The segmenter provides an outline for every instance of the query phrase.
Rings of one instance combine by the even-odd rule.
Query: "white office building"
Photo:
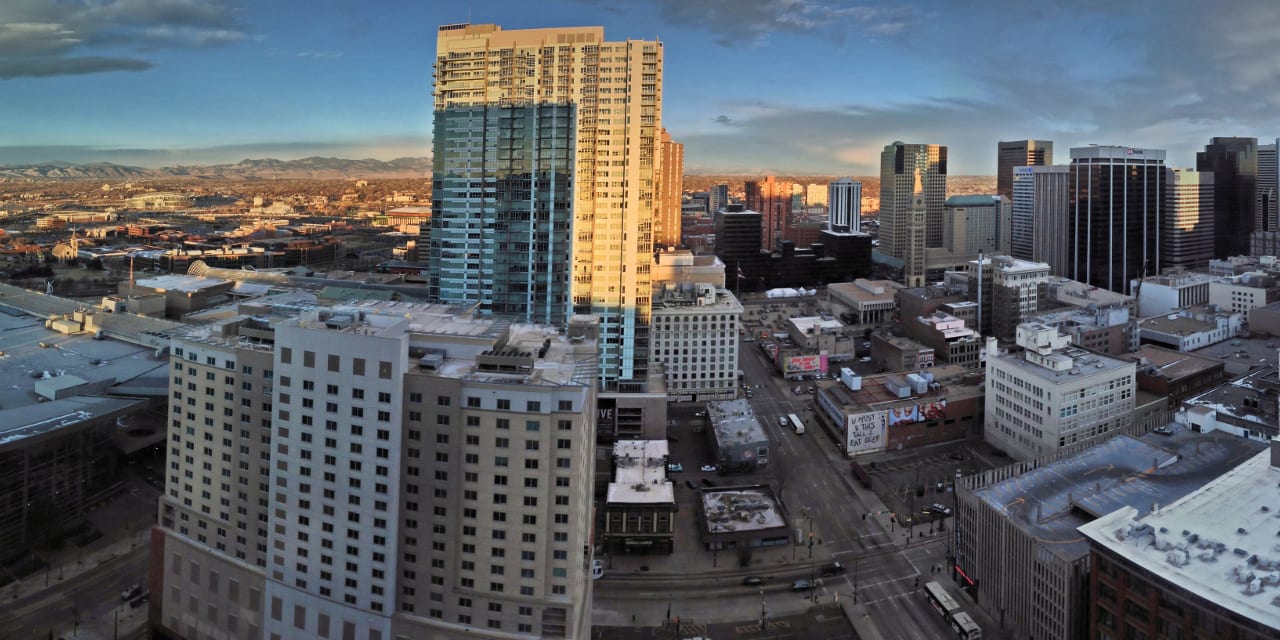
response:
[[[1136,364],[1087,351],[1071,345],[1069,337],[1056,328],[1028,322],[1017,327],[1016,343],[1023,351],[1002,356],[987,355],[986,438],[988,442],[1019,460],[1029,460],[1098,435],[1118,430],[1131,423],[1134,404]]]
[[[738,365],[738,349],[739,329],[743,307],[728,290],[707,284],[669,282],[656,287],[652,303],[654,358],[664,366],[668,400],[674,402],[718,400],[732,400],[735,396]]]
[[[1174,270],[1165,274],[1143,278],[1140,287],[1137,280],[1132,281],[1131,289],[1138,299],[1138,316],[1145,317],[1170,313],[1173,310],[1208,304],[1210,283],[1221,279],[1221,277],[1203,273]]]
[[[826,194],[829,211],[828,231],[851,231],[855,232],[860,230],[860,216],[862,192],[862,185],[860,181],[855,181],[850,178],[843,178],[830,183]],[[810,185],[810,192],[812,187],[817,185]]]

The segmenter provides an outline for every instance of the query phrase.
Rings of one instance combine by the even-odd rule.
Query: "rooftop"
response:
[[[1274,629],[1280,629],[1280,547],[1275,544],[1280,517],[1280,468],[1271,465],[1271,451],[1262,451],[1226,471],[1222,475],[1169,502],[1131,505],[1078,528],[1081,533],[1098,545],[1115,552],[1141,568],[1230,611]]]
[[[902,288],[901,284],[885,280],[872,280],[858,279],[853,282],[833,283],[827,286],[828,293],[836,296],[861,302],[878,301],[892,301],[897,290]]]
[[[1222,360],[1173,350],[1160,346],[1147,344],[1142,346],[1135,352],[1119,356],[1119,358],[1137,363],[1140,371],[1174,380],[1199,373],[1222,365]]]
[[[716,434],[716,440],[721,446],[734,445],[742,445],[767,441],[766,435],[750,405],[745,399],[709,402],[706,404],[712,426]]]
[[[957,195],[946,199],[944,205],[951,207],[968,207],[985,206],[989,207],[994,206],[1000,199],[1000,195]]]
[[[136,280],[136,286],[152,288],[158,291],[176,291],[186,293],[192,293],[223,286],[228,283],[224,280],[199,276],[169,274]]]
[[[1258,453],[1265,444],[1220,432],[1198,433],[1171,423],[1171,435],[1149,433],[1138,438],[1123,435],[1003,481],[975,490],[976,497],[999,511],[1013,524],[1041,543],[1043,549],[1066,561],[1074,561],[1088,554],[1088,543],[1076,528],[1125,506],[1148,510],[1154,505],[1170,504]]]
[[[1259,431],[1269,430],[1274,433],[1276,426],[1280,421],[1275,393],[1280,389],[1276,366],[1265,366],[1237,380],[1220,385],[1184,402],[1184,407],[1205,409],[1214,411],[1220,416],[1230,417],[1243,422],[1256,424]]]
[[[1026,359],[1026,352],[1018,352],[996,358],[999,362],[1012,368],[1023,374],[1034,376],[1054,384],[1060,384],[1071,379],[1079,379],[1102,374],[1110,374],[1125,368],[1136,369],[1136,365],[1132,362],[1103,355],[1073,346],[1053,352],[1049,358],[1071,358],[1072,366],[1058,371],[1032,362]]]
[[[1140,320],[1139,329],[1177,336],[1187,336],[1207,331],[1214,331],[1217,327],[1216,323],[1176,314],[1169,314]]]
[[[828,320],[821,317],[814,316],[812,317],[793,317],[788,320],[800,333],[807,334],[814,332],[826,333],[828,330],[833,331],[837,331],[844,326],[840,321],[832,319]]]
[[[141,409],[146,401],[131,398],[96,396],[76,396],[31,406],[0,409],[0,446],[59,429],[74,426],[96,418],[107,419]]]
[[[615,443],[613,454],[616,468],[614,481],[608,485],[607,503],[619,503],[674,504],[674,487],[667,478],[665,466],[669,450],[666,440],[622,440]]]
[[[785,526],[786,522],[771,491],[766,486],[717,489],[703,492],[701,498],[706,520],[704,524],[707,533],[759,530]]]

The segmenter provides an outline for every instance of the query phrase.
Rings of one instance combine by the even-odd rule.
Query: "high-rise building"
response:
[[[1280,140],[1273,144],[1259,145],[1257,152],[1257,179],[1255,187],[1254,231],[1280,231],[1280,217],[1277,205],[1280,194],[1280,175],[1277,171],[1277,148],[1280,144]]]
[[[919,264],[904,264],[903,271],[912,274],[908,286],[923,285],[925,246],[937,247],[942,245],[943,207],[946,191],[947,147],[933,144],[910,144],[897,141],[884,147],[881,157],[879,252],[896,260],[907,260],[909,254]],[[922,227],[920,238],[915,238],[913,216],[918,204],[922,209],[919,223]]]
[[[661,42],[638,40],[606,42],[601,26],[503,31],[497,24],[441,26],[438,33],[435,85],[433,212],[428,251],[431,293],[446,302],[479,304],[480,313],[503,314],[562,325],[571,314],[591,314],[600,317],[600,372],[603,391],[643,390],[647,378],[651,287],[649,276],[658,193],[663,55]]]
[[[997,253],[1007,253],[1004,248],[1008,242],[1008,227],[1011,205],[1008,199],[1001,196],[983,195],[970,195],[949,197],[944,204],[943,247],[956,256],[969,256],[984,252],[988,254]]]
[[[1013,200],[1013,176],[1014,168],[1025,166],[1044,166],[1053,164],[1053,145],[1052,141],[1032,140],[1020,140],[1016,141],[998,141],[997,194]]]
[[[1231,256],[1248,254],[1249,236],[1255,228],[1256,186],[1258,175],[1257,139],[1238,137],[1214,137],[1196,157],[1196,171],[1213,174],[1214,258],[1226,258]]]
[[[861,222],[861,205],[862,183],[846,177],[832,182],[827,186],[825,197],[829,209],[828,229],[835,231],[859,231]]]
[[[729,203],[728,188],[728,184],[715,184],[710,186],[708,193],[708,214],[714,217],[716,213],[725,208]]]
[[[1131,279],[1155,273],[1161,263],[1159,239],[1166,213],[1164,150],[1108,146],[1071,148],[1071,195],[1067,249],[1071,263],[1068,278],[1124,294]]]
[[[1011,255],[1016,258],[1048,263],[1054,275],[1068,275],[1070,262],[1067,252],[1067,243],[1069,232],[1070,166],[1065,165],[1014,167],[1014,199],[1012,205],[1010,244]]]
[[[829,185],[814,183],[805,186],[805,204],[810,207],[815,206],[826,206],[830,204],[829,195]]]
[[[762,233],[761,214],[753,211],[741,211],[741,205],[733,205],[734,211],[722,210],[715,214],[715,254],[724,264],[728,287],[735,292],[741,292],[744,288],[749,291],[758,288],[763,278],[760,237]]]
[[[563,336],[557,328],[453,315],[452,306],[411,304],[383,310],[365,307],[294,310],[263,305],[251,312],[177,336],[171,340],[170,459],[157,534],[153,538],[153,605],[160,626],[177,637],[291,638],[507,637],[511,636],[589,638],[591,590],[589,541],[595,440],[595,321],[574,319]]]
[[[1188,269],[1204,267],[1213,257],[1215,215],[1213,209],[1215,205],[1215,173],[1202,171],[1167,169],[1167,209],[1161,241],[1163,246],[1161,271],[1175,266]]]
[[[662,128],[660,140],[660,174],[658,180],[658,214],[654,222],[654,242],[669,248],[681,245],[681,220],[683,185],[683,159],[684,151],[682,143],[674,142],[666,130]]]
[[[792,183],[788,181],[778,181],[775,176],[767,176],[763,179],[756,181],[746,181],[744,185],[745,195],[745,209],[761,213],[763,226],[760,249],[767,251],[775,251],[777,242],[784,239],[787,225],[790,221],[792,208]]]

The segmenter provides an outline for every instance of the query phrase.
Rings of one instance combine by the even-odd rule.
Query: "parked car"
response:
[[[1153,429],[1153,432],[1158,434],[1165,435],[1172,435],[1172,429],[1167,426],[1161,426]]]
[[[837,575],[845,573],[848,569],[839,562],[833,562],[823,566],[820,570],[820,575],[825,576]]]
[[[669,463],[667,466],[668,473],[675,473],[682,472],[683,468],[682,464],[678,463]]]
[[[604,576],[605,569],[604,564],[601,560],[593,560],[591,566],[591,576],[593,580],[598,579]]]
[[[816,586],[813,581],[801,579],[803,580],[795,580],[791,587],[791,591],[806,591],[813,590]]]
[[[764,584],[766,578],[758,576],[746,576],[742,581],[743,586],[756,586]]]
[[[122,601],[128,601],[141,594],[142,592],[142,584],[134,584],[121,592]]]
[[[696,490],[698,488],[694,481],[690,479],[685,480],[685,484],[688,488],[692,490]]]
[[[966,459],[966,457],[964,453],[960,451],[953,451],[948,454],[948,457],[952,460],[962,461]]]
[[[745,393],[745,397],[749,399],[753,398],[753,392],[749,390],[748,389]]]
[[[705,487],[714,487],[717,485],[713,481],[707,478],[701,478],[700,483]]]
[[[717,471],[717,465],[703,465],[700,467],[700,471],[705,472],[713,472]]]
[[[705,417],[708,415],[707,411],[703,410],[705,411],[699,411],[695,413],[695,417]]]

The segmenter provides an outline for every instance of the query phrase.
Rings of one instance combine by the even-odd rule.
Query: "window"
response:
[[[501,398],[497,400],[497,410],[510,410],[510,399],[501,399]]]

